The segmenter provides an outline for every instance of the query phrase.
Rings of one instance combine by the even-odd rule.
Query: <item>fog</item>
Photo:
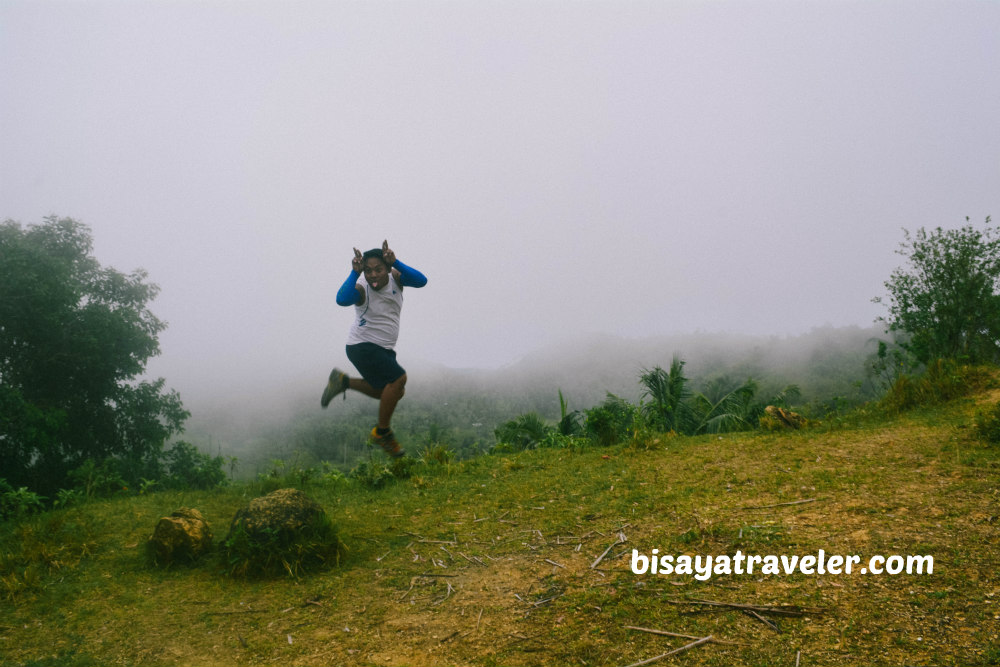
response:
[[[1000,92],[996,64],[1000,46],[1000,2],[212,2],[0,1],[0,217],[32,224],[51,214],[72,217],[92,227],[97,259],[122,271],[143,267],[162,290],[151,309],[169,323],[147,372],[167,379],[193,411],[216,400],[241,400],[264,412],[319,392],[332,365],[349,368],[342,348],[354,313],[333,303],[354,253],[388,241],[400,259],[429,276],[426,288],[407,290],[398,353],[419,388],[415,370],[545,367],[535,354],[581,340],[639,341],[665,335],[797,336],[820,326],[868,328],[883,309],[872,302],[895,266],[902,228],[953,227],[1000,212]]]

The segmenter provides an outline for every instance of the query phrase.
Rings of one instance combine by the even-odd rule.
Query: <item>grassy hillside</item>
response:
[[[0,526],[0,663],[12,665],[228,665],[270,663],[305,665],[631,665],[694,641],[629,629],[634,626],[715,639],[657,664],[728,665],[983,664],[1000,661],[1000,553],[997,530],[1000,452],[976,441],[971,426],[976,407],[1000,400],[996,392],[887,420],[861,416],[852,424],[822,425],[804,432],[658,439],[605,449],[543,450],[416,467],[413,477],[374,491],[344,479],[307,481],[303,489],[326,507],[350,549],[340,567],[298,579],[233,580],[211,563],[156,571],[144,561],[143,546],[158,518],[181,506],[199,508],[222,538],[235,511],[263,488],[240,486],[214,492],[164,493],[91,503]],[[631,549],[664,554],[832,554],[933,555],[931,575],[716,575],[703,582],[690,575],[636,575],[630,569]],[[736,608],[689,604],[696,600],[755,605],[795,605],[800,615],[747,614]]]

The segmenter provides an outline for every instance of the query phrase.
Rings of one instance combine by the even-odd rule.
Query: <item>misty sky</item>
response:
[[[142,266],[162,290],[151,309],[169,324],[149,371],[186,395],[315,375],[319,392],[331,365],[348,367],[343,347],[354,310],[336,307],[333,296],[349,272],[352,249],[378,247],[386,237],[399,258],[429,276],[427,288],[407,291],[399,349],[401,363],[437,362],[456,367],[494,367],[513,362],[531,350],[579,334],[606,332],[633,337],[699,331],[785,335],[827,324],[868,326],[885,309],[870,302],[902,259],[896,253],[904,227],[954,227],[1000,213],[1000,2],[513,2],[127,2],[0,1],[0,217],[34,224],[50,213],[75,218],[92,227],[98,260],[125,272]]]

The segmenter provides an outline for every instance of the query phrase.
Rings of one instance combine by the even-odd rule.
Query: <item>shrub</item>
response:
[[[601,446],[609,446],[625,440],[629,438],[633,429],[641,424],[641,417],[638,408],[621,398],[609,393],[606,399],[601,405],[585,411],[585,422],[584,427],[587,434]]]
[[[494,451],[521,451],[535,448],[544,441],[546,437],[552,430],[537,413],[531,412],[517,417],[502,424],[494,430],[498,446]]]
[[[372,458],[359,464],[349,472],[348,477],[357,481],[363,486],[373,489],[379,489],[394,481],[409,478],[412,473],[412,468],[416,461],[408,457],[401,457],[385,461]]]
[[[170,449],[163,454],[167,472],[163,482],[166,487],[177,489],[191,489],[206,490],[217,487],[226,481],[226,476],[223,468],[225,461],[221,456],[212,457],[211,455],[199,452],[195,446],[183,441],[179,441]]]
[[[81,465],[68,473],[68,478],[74,489],[79,490],[86,498],[97,497],[108,497],[123,490],[127,490],[127,483],[124,478],[121,469],[121,462],[114,458],[107,458],[99,464],[93,459],[88,459]]]
[[[1000,401],[989,408],[980,410],[976,413],[975,420],[975,433],[981,440],[991,445],[996,445],[1000,444]]]
[[[454,459],[455,453],[446,445],[439,442],[434,444],[427,444],[418,454],[418,458],[422,463],[427,465],[438,464],[448,464]]]
[[[295,531],[274,529],[250,530],[243,524],[236,521],[222,545],[220,551],[225,567],[230,574],[241,577],[270,577],[284,573],[292,577],[327,566],[339,564],[342,553],[345,549],[330,518],[324,513],[317,513],[308,523]]]
[[[897,379],[880,403],[881,407],[890,411],[902,411],[923,405],[934,405],[967,395],[985,387],[991,382],[991,375],[984,367],[960,364],[952,360],[939,359],[930,363],[922,375],[916,377],[905,375]]]
[[[19,518],[31,513],[40,511],[44,509],[44,497],[33,492],[24,487],[14,488],[4,479],[0,478],[0,518]]]

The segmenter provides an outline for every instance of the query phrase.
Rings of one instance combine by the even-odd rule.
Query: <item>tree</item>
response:
[[[675,356],[672,360],[669,372],[658,366],[650,370],[643,370],[640,376],[640,382],[644,388],[643,397],[651,401],[642,408],[648,424],[664,432],[673,431],[679,433],[688,433],[692,418],[689,408],[685,402],[690,395],[686,387],[688,380],[683,373],[685,362]]]
[[[1000,282],[1000,229],[991,226],[991,220],[987,216],[983,230],[969,224],[959,229],[943,230],[939,227],[929,233],[921,227],[913,236],[904,228],[905,239],[897,253],[908,259],[908,265],[895,270],[885,285],[889,293],[887,306],[889,315],[879,320],[887,324],[887,333],[896,334],[902,347],[919,363],[924,364],[938,358],[954,359],[972,363],[996,362],[1000,357],[1000,299],[997,293]],[[875,298],[875,303],[883,303],[882,298]]]
[[[131,480],[157,475],[164,441],[179,430],[188,415],[175,391],[164,392],[162,378],[153,382],[137,381],[149,358],[159,353],[157,334],[166,326],[146,307],[159,291],[141,269],[127,275],[101,266],[93,256],[91,230],[73,219],[52,217],[26,228],[10,220],[0,223],[0,456],[4,462],[4,476],[15,485],[25,485],[47,494],[61,487],[68,472],[89,460],[119,459]]]
[[[752,401],[758,390],[758,384],[750,378],[740,385],[725,377],[720,377],[708,383],[704,391],[695,395],[692,399],[692,411],[695,417],[696,426],[692,430],[693,434],[708,433],[719,433],[752,428],[754,422]]]

